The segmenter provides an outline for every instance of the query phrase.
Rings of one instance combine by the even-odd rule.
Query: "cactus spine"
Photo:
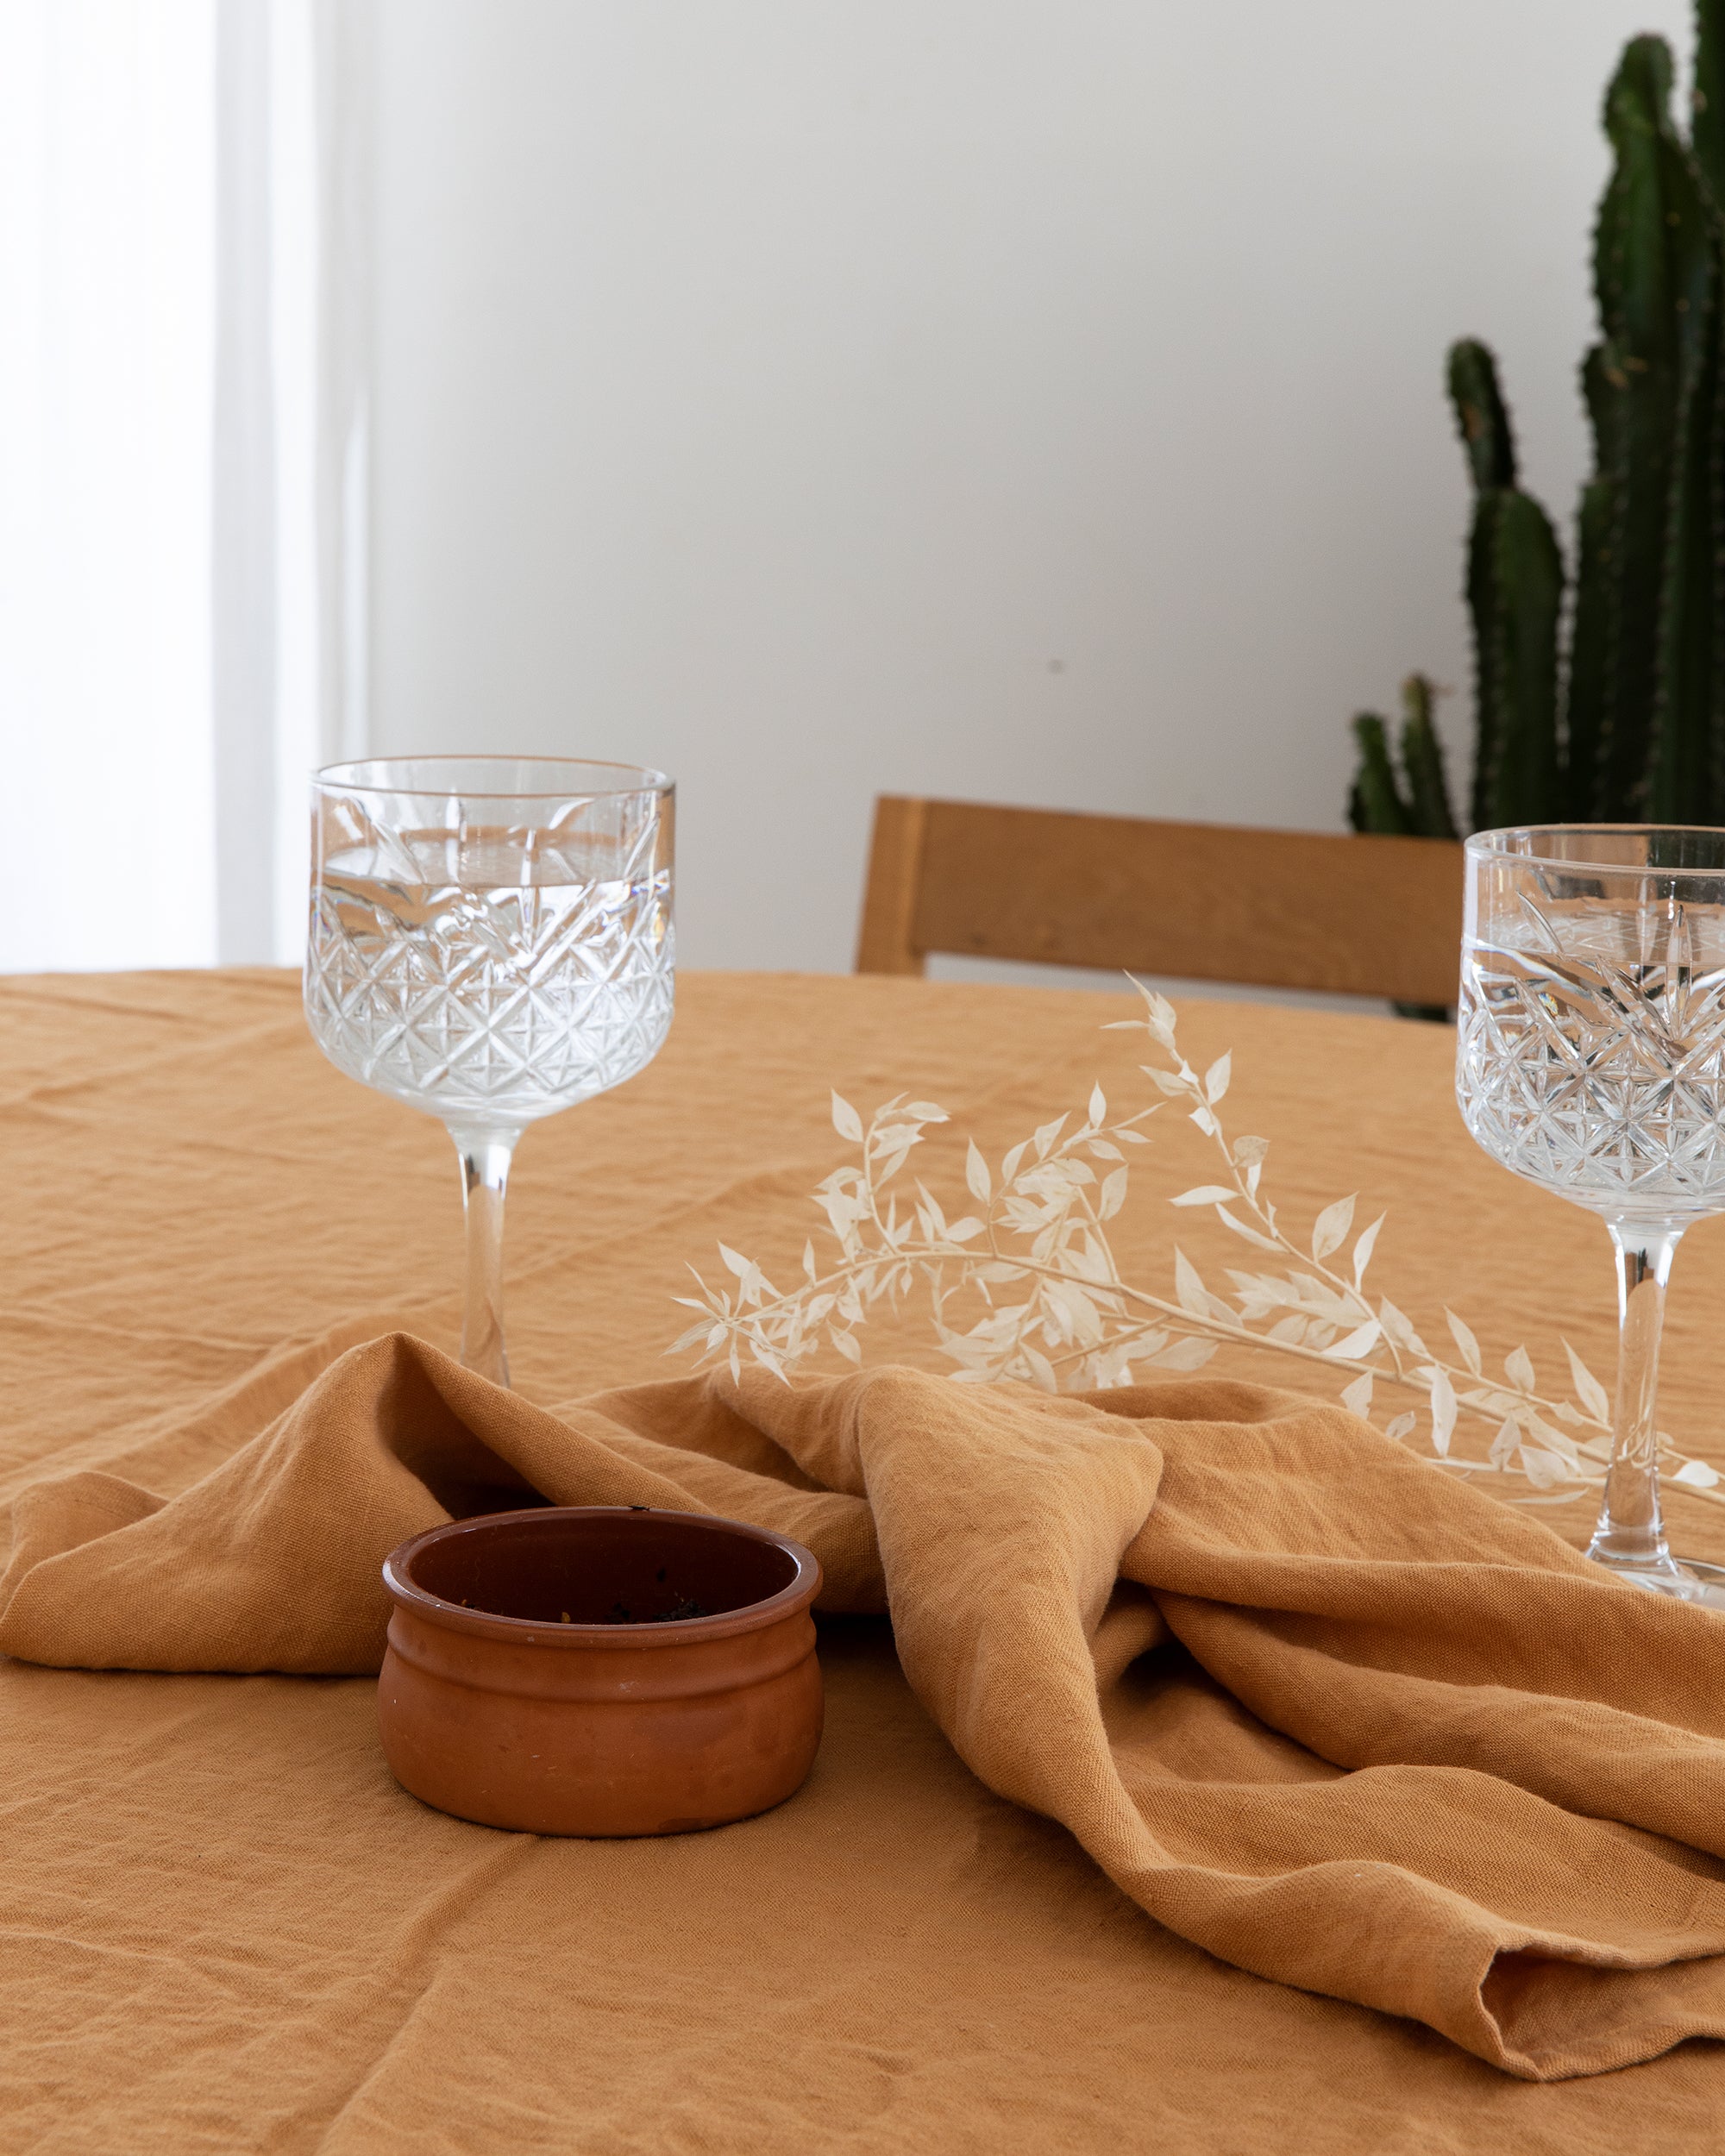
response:
[[[1693,141],[1686,145],[1671,119],[1672,56],[1659,37],[1632,40],[1606,93],[1603,118],[1615,160],[1595,231],[1594,280],[1602,335],[1581,368],[1596,461],[1578,508],[1575,586],[1566,658],[1559,637],[1565,580],[1562,553],[1545,511],[1518,486],[1513,435],[1490,351],[1470,339],[1449,354],[1448,386],[1476,492],[1465,586],[1473,631],[1477,740],[1470,812],[1473,827],[1565,819],[1706,822],[1725,816],[1725,366],[1721,363],[1725,305],[1725,0],[1699,0]],[[1440,784],[1434,798],[1428,768],[1417,786],[1406,729],[1398,776],[1381,720],[1355,722],[1363,758],[1350,805],[1356,828],[1446,835],[1455,828]]]

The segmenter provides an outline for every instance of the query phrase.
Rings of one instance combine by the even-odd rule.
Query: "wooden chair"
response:
[[[927,953],[965,954],[1170,976],[1359,993],[1415,1006],[1444,1006],[1455,1002],[1462,921],[1462,847],[1424,838],[1311,834],[883,796],[877,799],[856,970],[921,975]]]

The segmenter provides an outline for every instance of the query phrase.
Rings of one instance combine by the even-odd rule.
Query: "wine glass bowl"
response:
[[[507,1383],[499,1285],[501,1219],[510,1157],[526,1125],[624,1081],[655,1056],[670,1025],[674,999],[673,787],[662,774],[637,767],[552,758],[449,757],[366,761],[330,767],[313,780],[312,868],[304,1001],[311,1033],[328,1059],[348,1075],[448,1125],[461,1160],[467,1228],[467,1288],[461,1359]]]
[[[1502,1165],[1603,1218],[1618,1256],[1621,1345],[1611,1463],[1590,1554],[1638,1585],[1725,1607],[1725,1571],[1672,1558],[1665,1541],[1659,1502],[1655,1390],[1665,1291],[1678,1239],[1692,1221],[1725,1210],[1725,831],[1691,827],[1574,825],[1480,832],[1467,842],[1466,911],[1458,1018],[1457,1097],[1471,1134]]]

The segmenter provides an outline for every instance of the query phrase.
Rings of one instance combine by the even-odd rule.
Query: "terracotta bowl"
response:
[[[637,1836],[700,1829],[744,1818],[782,1802],[805,1781],[820,1739],[824,1702],[810,1608],[822,1576],[812,1554],[790,1539],[738,1522],[687,1513],[631,1507],[568,1507],[502,1513],[450,1524],[407,1541],[385,1562],[383,1578],[394,1603],[378,1697],[384,1753],[400,1783],[425,1802],[470,1821],[563,1836]]]

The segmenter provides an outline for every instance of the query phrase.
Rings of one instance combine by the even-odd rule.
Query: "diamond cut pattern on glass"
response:
[[[489,888],[386,881],[329,863],[312,897],[305,990],[308,1019],[323,1052],[348,1075],[401,1100],[451,1120],[532,1121],[622,1082],[652,1059],[669,1028],[674,993],[668,872],[585,883],[513,884]]]
[[[1465,1119],[1477,1143],[1508,1168],[1607,1216],[1700,1214],[1725,1207],[1725,971],[1697,969],[1680,907],[1662,946],[1634,962],[1564,946],[1570,938],[1527,908],[1545,949],[1471,942],[1465,950],[1458,1013],[1458,1094]]]

